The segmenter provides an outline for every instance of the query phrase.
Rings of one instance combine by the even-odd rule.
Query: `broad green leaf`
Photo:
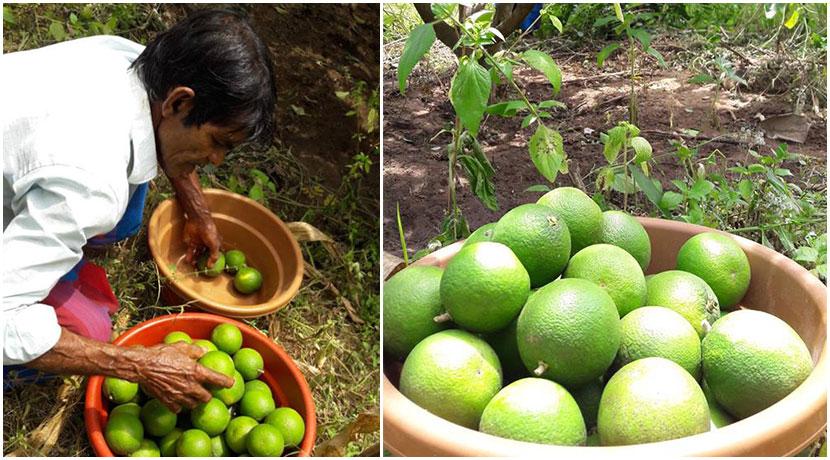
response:
[[[792,172],[789,169],[777,168],[775,169],[774,170],[774,174],[780,177],[784,177],[793,176]]]
[[[521,126],[522,129],[526,128],[536,121],[537,117],[532,114],[528,114],[523,120]]]
[[[48,30],[51,36],[58,42],[63,41],[66,37],[66,33],[63,24],[54,20],[50,25]]]
[[[684,199],[683,195],[672,191],[666,191],[662,196],[660,203],[660,207],[664,208],[668,211],[671,211],[675,209],[682,203]]]
[[[490,96],[491,84],[490,73],[476,61],[467,57],[462,57],[457,71],[452,81],[450,91],[450,100],[464,127],[475,137],[477,133]]]
[[[632,124],[628,122],[620,122],[621,126],[625,127],[628,132],[628,136],[631,137],[629,138],[638,136],[640,132],[640,130],[637,126]]]
[[[800,15],[798,8],[796,7],[793,11],[789,19],[785,22],[784,26],[788,29],[792,29],[797,23]]]
[[[648,141],[644,138],[639,136],[631,138],[631,146],[635,151],[635,155],[634,162],[638,164],[642,163],[651,159],[652,157],[652,147]]]
[[[431,6],[431,10],[437,20],[443,20],[448,18],[454,15],[457,9],[458,4],[454,3],[432,3]]]
[[[541,124],[537,126],[536,131],[529,141],[529,152],[532,160],[537,169],[546,179],[552,183],[555,181],[558,173],[567,173],[567,158],[564,150],[563,139],[560,133]]]
[[[689,79],[688,83],[701,85],[713,83],[717,80],[711,76],[707,74],[698,74]]]
[[[551,15],[549,17],[553,26],[557,29],[560,34],[563,32],[563,26],[559,18],[555,16]]]
[[[495,193],[495,188],[492,180],[492,176],[487,174],[483,167],[476,158],[468,155],[462,155],[458,157],[459,164],[461,164],[470,183],[474,193],[485,206],[491,210],[497,210],[498,206]]]
[[[650,201],[666,216],[668,208],[664,208],[661,204],[662,197],[666,194],[660,192],[655,186],[653,182],[644,175],[638,168],[633,165],[629,165],[629,169],[636,183]]]
[[[752,197],[752,194],[754,190],[754,183],[748,179],[744,179],[739,182],[738,186],[738,190],[742,197],[746,201],[750,201]]]
[[[567,109],[567,105],[564,103],[559,101],[553,100],[547,100],[540,103],[539,103],[538,107],[541,108],[551,108],[553,107],[558,108]]]
[[[3,6],[3,23],[6,24],[14,25],[16,23],[16,19],[11,9],[7,6]]]
[[[826,280],[827,278],[827,265],[825,264],[819,264],[815,269],[817,274],[819,278]]]
[[[676,180],[671,180],[671,183],[679,190],[684,194],[688,193],[688,189],[687,185],[683,182],[675,179]]]
[[[800,262],[816,263],[819,254],[817,250],[811,247],[803,246],[796,249],[793,256],[793,260]]]
[[[402,94],[405,92],[406,82],[410,74],[417,63],[431,47],[436,38],[434,27],[430,24],[422,24],[413,29],[406,41],[403,52],[400,59],[398,70],[398,77],[399,89]]]
[[[620,193],[626,193],[631,194],[635,193],[637,189],[636,185],[631,177],[627,177],[622,174],[616,174],[612,185],[612,189]]]
[[[523,110],[527,110],[527,106],[525,102],[521,100],[512,100],[491,105],[486,108],[485,113],[507,117],[515,116],[518,111]]]
[[[813,245],[820,253],[824,253],[826,258],[827,238],[827,234],[825,233],[818,236],[814,241]]]
[[[525,191],[526,192],[547,192],[551,190],[552,189],[548,186],[543,184],[539,184],[528,187]]]
[[[253,168],[249,170],[249,173],[253,179],[257,182],[264,184],[270,181],[270,179],[265,173],[258,169]]]
[[[596,184],[596,188],[604,191],[608,191],[613,183],[616,175],[612,167],[607,166],[601,168],[597,175]]]
[[[651,41],[651,37],[646,30],[642,29],[628,29],[627,32],[629,35],[637,40],[641,43],[643,49],[646,50],[649,48]]]
[[[603,66],[606,59],[612,54],[620,47],[620,43],[613,43],[605,47],[598,53],[597,58],[597,63],[599,67]]]
[[[748,165],[747,169],[749,173],[751,173],[756,174],[766,172],[767,168],[761,164],[755,163],[756,164],[752,164]]]
[[[699,201],[704,199],[715,187],[713,183],[705,179],[698,179],[689,191],[689,197]]]
[[[617,126],[610,129],[607,133],[607,138],[604,145],[603,154],[610,165],[611,164],[615,163],[617,157],[625,142],[626,132],[626,128],[622,126]]]
[[[625,21],[621,7],[620,3],[613,3],[613,5],[615,13],[616,18],[621,22]]]
[[[487,9],[483,9],[472,14],[467,18],[467,21],[479,24],[490,24],[494,15],[494,10]]]
[[[655,49],[651,47],[650,47],[645,51],[649,54],[655,58],[658,62],[661,67],[666,68],[668,67],[661,53],[660,53]]]
[[[262,185],[258,183],[253,186],[249,189],[248,197],[256,201],[261,202],[263,201],[264,197]]]
[[[616,16],[610,15],[612,16],[609,16],[601,17],[595,20],[593,24],[593,28],[598,28],[606,25],[613,21],[617,20]]]
[[[522,57],[525,62],[532,67],[544,73],[550,82],[553,88],[553,93],[557,94],[560,90],[562,78],[560,69],[551,57],[546,53],[536,50],[528,50],[523,53]]]
[[[498,29],[494,27],[491,27],[487,29],[490,33],[497,37],[504,43],[505,39],[502,33]]]

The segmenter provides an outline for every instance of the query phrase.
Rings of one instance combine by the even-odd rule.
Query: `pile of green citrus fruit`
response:
[[[477,229],[444,268],[412,265],[391,277],[384,286],[384,351],[403,362],[399,390],[417,405],[451,422],[497,436],[536,443],[563,445],[627,445],[661,441],[702,433],[752,415],[777,402],[803,383],[814,365],[805,343],[788,324],[773,315],[737,306],[749,287],[751,272],[747,256],[733,238],[717,232],[701,233],[687,240],[677,255],[676,269],[645,276],[651,257],[651,239],[638,220],[621,211],[602,211],[597,204],[577,188],[564,187],[550,191],[536,203],[517,206],[497,221]]]
[[[239,292],[243,294],[250,294],[257,291],[261,288],[263,280],[260,272],[256,269],[246,264],[246,256],[241,250],[230,250],[225,253],[220,252],[216,261],[212,266],[208,267],[207,265],[209,254],[205,254],[199,259],[198,268],[203,275],[210,277],[215,277],[220,276],[224,272],[234,276],[233,281],[234,288]]]
[[[202,347],[207,352],[198,360],[201,365],[233,378],[235,383],[231,388],[211,388],[212,399],[188,411],[173,413],[157,399],[148,397],[140,388],[138,384],[111,377],[105,379],[103,392],[111,407],[104,433],[106,441],[112,451],[117,454],[143,457],[160,456],[202,457],[247,455],[260,457],[279,456],[287,449],[291,451],[299,446],[305,434],[305,423],[301,415],[290,407],[277,407],[270,387],[259,378],[264,370],[263,358],[255,349],[244,347],[241,331],[234,325],[226,323],[213,328],[210,339],[193,339],[182,331],[171,332],[164,339],[164,343],[186,342]]]

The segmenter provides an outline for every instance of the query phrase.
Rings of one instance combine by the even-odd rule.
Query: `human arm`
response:
[[[212,265],[218,257],[222,241],[212,217],[201,189],[196,171],[177,177],[169,177],[176,192],[176,198],[186,214],[186,221],[183,236],[184,241],[188,249],[186,256],[189,263],[194,264],[203,247],[207,248],[211,254],[207,265]]]
[[[62,328],[60,338],[52,349],[29,363],[28,367],[59,374],[94,375],[112,376],[140,384],[149,393],[173,411],[178,412],[184,407],[191,408],[202,402],[207,402],[212,398],[205,385],[228,387],[234,384],[232,378],[215,372],[200,365],[195,361],[205,352],[201,347],[183,342],[150,346],[121,347],[89,339]]]

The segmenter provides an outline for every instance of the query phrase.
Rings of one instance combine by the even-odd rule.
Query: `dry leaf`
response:
[[[348,444],[356,440],[359,434],[372,433],[379,431],[380,427],[380,423],[379,410],[375,407],[374,411],[368,412],[358,415],[357,419],[343,430],[331,439],[319,445],[314,451],[314,456],[337,457],[344,457]]]

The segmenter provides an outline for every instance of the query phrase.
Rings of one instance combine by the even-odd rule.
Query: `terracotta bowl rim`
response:
[[[757,438],[771,437],[812,417],[817,410],[827,411],[827,345],[826,340],[812,372],[804,382],[787,396],[763,411],[714,431],[667,441],[627,446],[579,447],[543,445],[501,438],[463,427],[443,419],[421,408],[402,394],[383,373],[383,415],[387,433],[391,431],[394,437],[401,433],[407,438],[414,439],[425,434],[430,438],[426,444],[448,446],[457,454],[469,450],[474,456],[530,455],[547,457],[552,455],[587,456],[606,454],[634,456],[649,452],[656,454],[735,456],[735,447],[749,445]],[[645,227],[692,230],[694,234],[706,231],[717,231],[733,238],[746,250],[758,251],[765,255],[776,256],[777,262],[787,264],[790,270],[800,271],[810,276],[813,290],[820,288],[826,297],[826,287],[803,267],[775,251],[745,238],[702,226],[656,218],[636,217]],[[464,242],[460,241],[436,251],[434,259],[429,256],[418,261],[428,265],[443,254],[453,254]],[[387,434],[386,448],[394,454],[403,454],[395,446],[387,444],[390,438]],[[797,454],[808,442],[790,451],[788,455]],[[811,434],[810,439],[818,438],[824,427]]]
[[[243,334],[243,339],[247,337],[265,343],[268,349],[274,353],[286,366],[293,380],[299,387],[303,402],[307,409],[304,418],[306,432],[300,446],[299,456],[310,456],[314,447],[317,432],[316,409],[308,383],[294,361],[281,346],[268,339],[263,334],[252,327],[239,321],[208,313],[186,312],[159,316],[142,322],[130,328],[113,341],[113,345],[121,345],[131,339],[140,335],[148,328],[173,322],[180,322],[195,319],[230,323],[240,328]],[[102,422],[97,410],[103,407],[102,389],[104,377],[100,375],[94,375],[87,379],[84,406],[84,418],[87,434],[96,456],[103,457],[110,457],[115,456],[104,439]],[[264,336],[260,339],[256,339],[257,335]]]
[[[266,215],[274,224],[276,228],[287,236],[291,246],[291,254],[280,253],[281,256],[294,259],[297,269],[293,274],[291,281],[288,287],[266,302],[252,305],[240,306],[232,306],[218,303],[197,293],[185,285],[179,283],[165,264],[160,262],[162,253],[158,240],[159,222],[162,214],[176,204],[175,198],[170,198],[160,203],[153,212],[148,224],[148,243],[153,259],[168,287],[180,297],[194,301],[199,308],[218,314],[242,318],[259,317],[277,311],[289,303],[297,293],[302,282],[304,262],[299,244],[286,224],[270,210],[254,200],[239,194],[219,189],[203,189],[204,195],[242,201],[251,205]]]

